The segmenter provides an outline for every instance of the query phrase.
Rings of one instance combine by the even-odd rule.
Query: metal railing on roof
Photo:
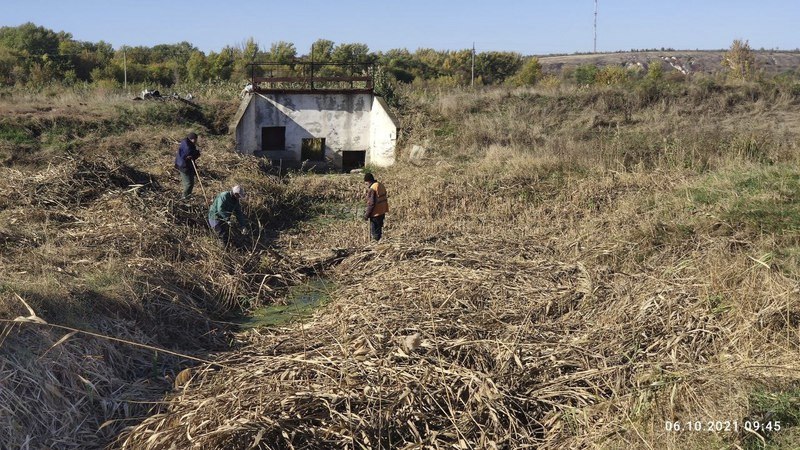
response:
[[[367,63],[326,63],[308,62],[274,63],[253,63],[249,64],[251,72],[251,82],[255,92],[317,92],[321,91],[340,92],[373,92],[374,84],[374,65]]]

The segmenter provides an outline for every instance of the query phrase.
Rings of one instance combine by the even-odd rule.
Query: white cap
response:
[[[232,193],[237,195],[242,199],[246,197],[246,195],[245,191],[243,187],[239,185],[235,185],[231,190]]]

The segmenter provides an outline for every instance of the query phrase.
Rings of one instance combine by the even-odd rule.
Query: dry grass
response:
[[[11,113],[8,123],[34,125],[24,163],[3,168],[0,183],[0,268],[0,319],[9,320],[26,313],[18,294],[47,322],[163,349],[155,351],[83,334],[73,335],[61,329],[28,323],[3,324],[0,351],[0,394],[6,413],[0,415],[0,448],[102,448],[127,425],[141,416],[169,390],[175,373],[211,352],[231,348],[230,325],[220,321],[229,315],[276,299],[282,287],[306,276],[297,271],[304,261],[283,260],[270,267],[251,248],[263,248],[268,239],[265,234],[239,238],[242,251],[224,252],[209,232],[204,220],[207,209],[198,186],[196,200],[188,206],[178,202],[179,184],[171,165],[178,139],[190,129],[203,129],[200,123],[184,123],[177,129],[141,126],[140,122],[184,111],[167,104],[160,106],[121,105],[116,113],[101,114],[96,120],[79,111],[73,116],[36,117]],[[203,133],[201,169],[205,188],[210,196],[238,182],[247,183],[253,202],[248,213],[255,224],[263,217],[265,227],[276,214],[281,199],[268,206],[267,194],[283,194],[284,186],[263,174],[256,162],[235,156],[226,150],[228,137]],[[44,142],[51,137],[68,146],[57,150]],[[93,112],[109,105],[87,104]]]
[[[80,404],[74,413],[38,423],[36,433],[11,432],[0,441],[6,446],[86,446],[91,433],[108,419],[127,419],[104,426],[102,438],[124,448],[678,448],[758,447],[747,433],[668,433],[665,421],[764,419],[775,412],[768,400],[796,392],[799,308],[797,287],[800,217],[790,205],[799,188],[794,174],[800,114],[793,98],[753,96],[749,88],[695,93],[688,91],[654,103],[616,90],[554,92],[525,89],[421,94],[405,98],[406,144],[427,140],[431,153],[425,165],[401,164],[377,173],[390,190],[390,209],[383,244],[367,245],[365,222],[356,218],[362,188],[359,176],[291,176],[280,181],[262,174],[257,162],[227,154],[227,137],[209,137],[201,167],[209,193],[241,180],[251,187],[248,215],[263,226],[258,242],[243,240],[244,251],[221,254],[202,224],[203,206],[176,206],[177,183],[170,171],[173,141],[185,131],[135,126],[121,137],[140,144],[141,152],[114,153],[114,138],[101,138],[96,157],[75,155],[51,167],[4,169],[0,218],[5,274],[0,310],[7,318],[25,313],[12,293],[23,295],[40,315],[57,324],[66,315],[54,305],[63,296],[79,318],[87,299],[98,300],[109,333],[215,360],[183,373],[177,389],[147,415],[118,393],[152,402],[163,391],[142,388],[152,354],[138,349],[125,366],[116,356],[97,363],[83,378],[116,380],[97,393],[74,392],[65,401],[45,395],[46,385],[0,384],[16,424],[27,420],[24,405],[32,399],[46,412]],[[336,283],[329,304],[306,323],[236,335],[240,348],[211,356],[188,342],[220,328],[207,316],[281,300],[283,286],[299,283],[316,269]],[[81,386],[79,377],[59,378],[52,366],[85,359],[72,345],[102,353],[108,344],[75,336],[44,354],[63,335],[15,327],[7,330],[0,361],[15,380],[58,378],[57,386]],[[168,381],[187,361],[158,362],[159,370],[170,370]],[[28,347],[34,356],[22,361],[10,350]],[[786,434],[765,436],[770,443],[792,435],[793,423]],[[216,334],[199,346],[214,349]],[[70,324],[99,328],[93,321]]]
[[[339,285],[328,307],[307,324],[251,334],[251,347],[221,361],[231,369],[200,371],[166,407],[125,436],[120,445],[131,448],[164,448],[168,443],[187,448],[400,448],[418,445],[434,448],[548,448],[585,447],[682,448],[744,441],[745,436],[666,433],[665,420],[742,420],[748,416],[748,397],[754,387],[793,380],[793,349],[797,349],[797,333],[786,328],[782,318],[798,309],[793,281],[741,255],[732,262],[731,244],[744,238],[729,236],[677,239],[661,236],[665,211],[676,206],[668,203],[628,219],[644,196],[656,193],[674,201],[686,182],[671,180],[668,176],[612,175],[574,178],[550,198],[511,215],[517,200],[514,192],[490,192],[461,173],[459,189],[439,185],[454,171],[442,169],[416,187],[409,183],[420,174],[399,170],[385,176],[388,186],[410,186],[392,195],[393,221],[387,243],[356,251],[328,274]],[[430,215],[445,205],[451,205],[447,215]],[[777,321],[765,329],[760,323],[766,316]],[[354,232],[350,229],[329,231],[332,237]],[[598,211],[589,207],[589,202],[606,202]],[[445,198],[430,199],[430,188]]]

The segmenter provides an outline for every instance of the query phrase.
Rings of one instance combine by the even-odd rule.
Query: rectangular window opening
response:
[[[342,171],[345,173],[349,172],[352,170],[362,168],[365,166],[366,151],[342,151]]]
[[[324,161],[325,138],[303,138],[301,145],[301,160],[318,161]]]
[[[262,151],[268,151],[285,150],[285,143],[286,127],[280,126],[273,127],[262,127]]]

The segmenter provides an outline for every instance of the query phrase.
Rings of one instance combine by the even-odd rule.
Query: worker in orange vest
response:
[[[375,180],[374,176],[370,173],[365,173],[364,177],[364,181],[367,187],[367,204],[364,219],[370,221],[370,231],[372,239],[379,241],[382,236],[382,231],[385,215],[388,211],[387,192],[383,184]]]

